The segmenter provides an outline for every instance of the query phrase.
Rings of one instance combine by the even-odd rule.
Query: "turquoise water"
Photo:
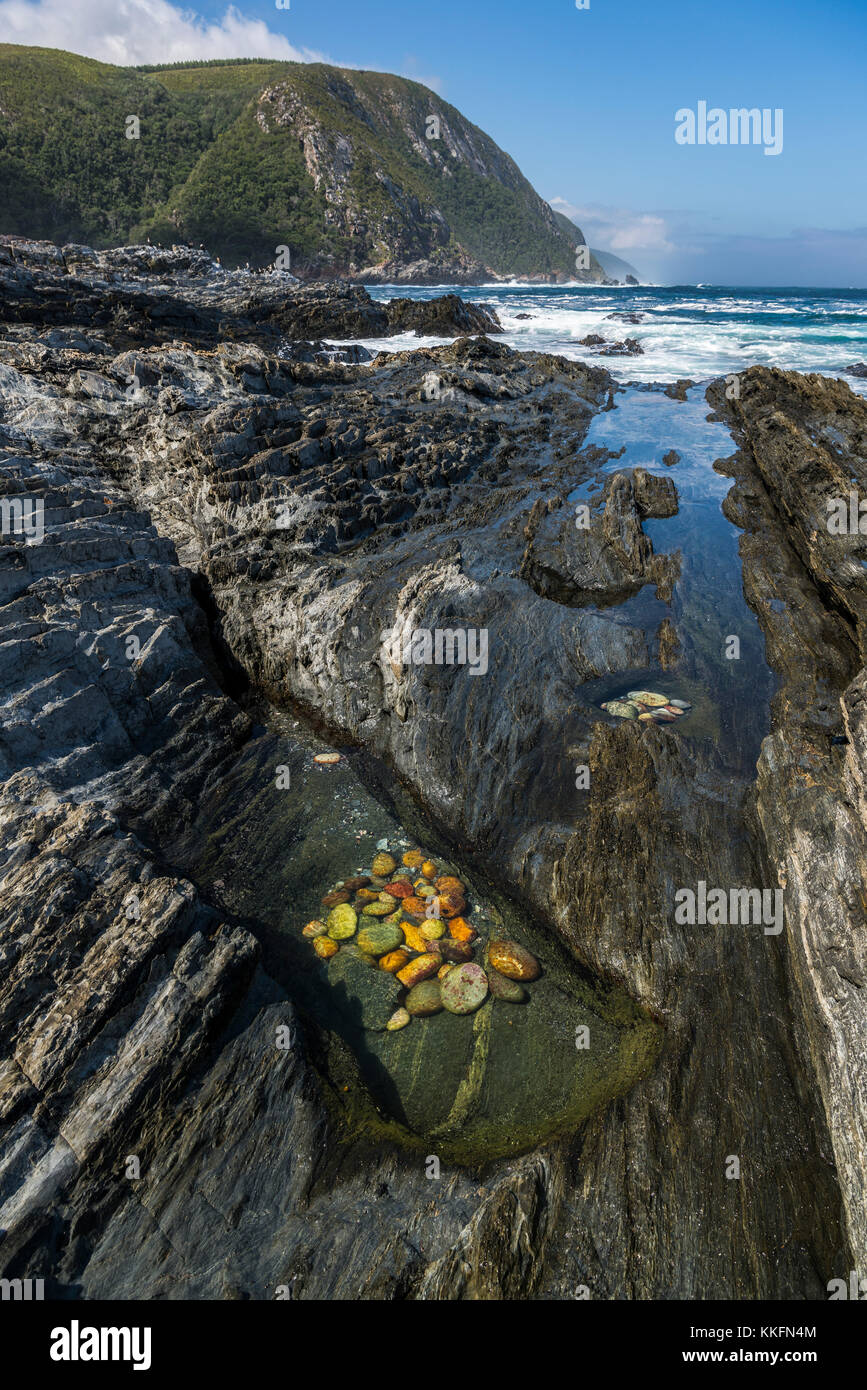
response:
[[[617,288],[514,285],[501,286],[407,288],[378,286],[369,288],[374,299],[389,299],[397,295],[426,300],[448,291],[495,308],[505,330],[504,341],[515,348],[556,353],[571,358],[593,361],[593,354],[578,341],[594,332],[607,340],[638,339],[644,355],[600,359],[619,381],[668,381],[683,377],[704,380],[757,364],[844,377],[854,391],[867,396],[867,380],[844,375],[843,369],[854,362],[867,361],[867,289],[697,287],[692,286]],[[375,349],[402,348],[440,341],[407,335],[367,344]],[[630,323],[607,317],[612,314],[641,314],[642,322]]]

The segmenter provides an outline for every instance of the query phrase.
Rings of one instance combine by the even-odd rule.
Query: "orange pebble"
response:
[[[379,959],[379,967],[389,973],[395,974],[409,962],[410,958],[410,952],[401,948],[399,948],[386,954]]]
[[[475,940],[477,935],[476,931],[468,924],[464,918],[460,916],[455,916],[449,922],[449,933],[455,940],[466,942],[471,942]]]
[[[438,877],[435,885],[440,892],[461,896],[465,895],[465,884],[455,876],[449,875]]]
[[[337,954],[339,947],[338,942],[326,936],[320,936],[315,939],[313,943],[314,949],[317,955],[324,959],[328,959]]]
[[[423,899],[413,896],[402,899],[402,906],[404,911],[414,916],[423,918],[426,914],[426,905]]]
[[[439,906],[440,915],[448,919],[456,917],[462,914],[466,908],[466,901],[463,897],[447,894],[439,895],[435,900]]]
[[[421,867],[421,871],[425,878],[432,880],[436,877],[437,871],[437,865],[432,861],[429,860],[422,863]]]
[[[422,981],[428,979],[437,973],[442,963],[440,955],[431,953],[419,956],[397,972],[397,979],[409,989]]]
[[[437,978],[441,979],[445,977],[454,966],[448,962],[447,964],[443,965],[437,973]]]
[[[423,856],[421,852],[417,850],[410,850],[403,854],[402,861],[405,866],[412,868],[417,868],[423,862]]]

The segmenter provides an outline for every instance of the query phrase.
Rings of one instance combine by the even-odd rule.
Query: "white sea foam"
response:
[[[857,394],[867,396],[867,379],[847,375],[843,368],[856,361],[867,361],[867,297],[863,291],[812,292],[808,290],[776,294],[773,290],[746,291],[728,288],[698,293],[699,286],[673,291],[650,287],[542,286],[519,282],[460,289],[461,297],[486,304],[497,312],[505,332],[500,340],[519,350],[552,353],[574,360],[599,361],[621,382],[667,382],[680,377],[711,378],[736,372],[757,364],[842,377]],[[608,356],[600,358],[579,340],[596,333],[609,341],[636,338],[644,351],[642,356]],[[372,351],[398,351],[433,346],[449,340],[402,334],[390,339],[360,340]],[[394,292],[425,300],[442,291],[434,287],[415,288],[394,286]],[[642,321],[634,325],[609,315],[634,311],[643,315]],[[389,287],[376,287],[372,292],[376,298],[390,298]]]

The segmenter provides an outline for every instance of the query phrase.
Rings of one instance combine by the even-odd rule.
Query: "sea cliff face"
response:
[[[685,601],[694,567],[688,475],[677,463],[660,479],[588,439],[603,418],[615,430],[623,399],[606,369],[504,348],[485,309],[445,301],[412,308],[459,335],[448,346],[360,361],[315,341],[390,332],[405,311],[354,291],[268,287],[168,253],[151,269],[138,251],[95,255],[9,242],[0,251],[3,487],[7,496],[44,502],[42,543],[4,535],[2,790],[3,972],[0,996],[0,1256],[3,1273],[47,1278],[59,1296],[317,1298],[824,1298],[826,1282],[864,1261],[863,967],[864,888],[863,575],[857,536],[831,546],[819,528],[827,495],[864,471],[865,406],[841,383],[751,369],[734,403],[713,386],[707,400],[732,429],[728,515],[741,532],[742,565],[707,552],[720,606],[744,584],[758,657],[747,678],[773,701],[732,694],[737,719],[727,722],[713,679],[715,656]],[[317,854],[355,794],[269,798],[257,832],[245,812],[286,757],[297,783],[307,754],[260,726],[262,700],[329,734],[397,822],[434,839],[532,929],[547,974],[565,968],[632,1048],[632,1059],[570,1126],[463,1161],[452,1156],[434,1182],[404,1117],[368,1093],[344,1044],[312,1019],[271,912],[274,862]],[[785,891],[785,930],[701,927],[675,919],[675,891],[699,882]],[[486,632],[486,670],[397,660],[382,635],[443,629]],[[698,732],[607,717],[600,704],[640,680],[642,689],[687,690]],[[564,1026],[528,1046],[575,1050]]]

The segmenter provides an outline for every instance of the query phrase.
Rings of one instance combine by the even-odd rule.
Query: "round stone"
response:
[[[437,874],[437,866],[433,861],[427,860],[422,863],[421,868],[421,872],[424,877],[429,880],[433,880]]]
[[[611,701],[601,706],[607,713],[613,716],[625,719],[637,719],[639,712],[639,707],[636,701],[625,700],[627,701]]]
[[[384,902],[380,900],[366,903],[362,909],[362,916],[377,918],[383,918],[389,916],[395,909],[395,900],[390,898],[388,902]]]
[[[303,936],[310,938],[315,938],[327,934],[327,927],[322,921],[315,919],[306,924],[303,930]]]
[[[364,925],[358,933],[358,945],[362,951],[376,957],[384,956],[402,946],[404,939],[401,929],[395,924],[374,921]]]
[[[404,866],[411,868],[418,868],[423,861],[423,854],[417,850],[410,850],[403,854],[402,859]]]
[[[372,872],[374,876],[379,876],[386,877],[392,874],[397,866],[396,861],[392,855],[386,852],[381,852],[376,855],[372,862]]]
[[[688,710],[692,707],[690,702],[678,699],[671,699],[668,704],[684,711]]]
[[[405,898],[413,895],[413,885],[406,879],[397,879],[388,883],[386,890],[390,895],[396,898]]]
[[[435,886],[440,893],[451,894],[458,896],[465,896],[465,886],[461,880],[454,876],[450,875],[445,875],[437,878]]]
[[[411,1022],[411,1016],[405,1008],[400,1008],[393,1013],[386,1025],[386,1031],[397,1031],[407,1025]]]
[[[509,940],[490,942],[488,953],[489,963],[503,975],[512,980],[529,981],[537,979],[541,972],[538,961],[528,950],[516,942]]]
[[[443,1005],[439,979],[429,979],[419,983],[410,990],[405,1003],[406,1010],[412,1016],[426,1017],[442,1011]]]
[[[669,700],[667,696],[654,692],[641,690],[643,691],[632,691],[628,692],[627,699],[631,701],[636,701],[649,707],[653,707],[662,706],[668,704]]]
[[[494,998],[513,1003],[524,1003],[527,999],[527,993],[520,983],[508,978],[493,967],[489,965],[486,971],[490,992]]]
[[[385,954],[380,958],[378,963],[380,968],[390,973],[395,974],[407,964],[410,959],[410,952],[404,948],[399,948]]]
[[[328,916],[327,921],[328,936],[336,941],[347,940],[355,934],[357,923],[357,915],[354,909],[347,903],[342,903],[332,909]]]
[[[488,981],[484,971],[480,966],[472,962],[459,965],[455,965],[439,983],[443,1007],[451,1013],[460,1014],[468,1014],[475,1011],[484,1001],[488,993]]]
[[[471,961],[473,953],[472,942],[456,940],[448,938],[442,938],[432,943],[431,949],[436,950],[443,960],[458,963]]]
[[[437,940],[444,935],[445,930],[444,923],[436,918],[428,918],[422,924],[420,929],[423,937],[429,941],[433,941]]]
[[[340,949],[338,943],[328,936],[321,936],[313,940],[314,949],[319,958],[328,959],[336,955]]]

